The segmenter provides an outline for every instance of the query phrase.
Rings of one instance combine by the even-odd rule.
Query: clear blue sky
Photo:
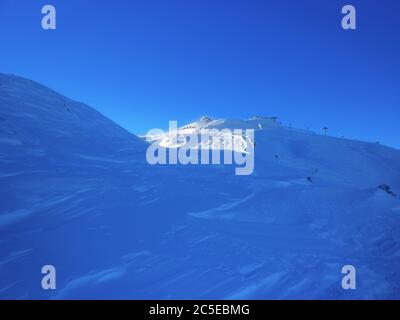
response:
[[[176,120],[182,125],[205,114],[215,117],[246,118],[255,115],[277,115],[285,124],[318,130],[323,126],[329,126],[330,134],[370,141],[378,141],[400,149],[400,0],[352,0],[346,1],[328,0],[281,0],[277,1],[229,0],[115,0],[111,1],[77,0],[0,0],[0,72],[17,74],[40,82],[72,98],[87,103],[132,132],[141,133],[156,127],[166,128],[169,120]],[[357,9],[357,31],[345,31],[341,29],[341,6],[352,3]],[[52,3],[57,9],[57,31],[44,31],[41,27],[41,6]]]

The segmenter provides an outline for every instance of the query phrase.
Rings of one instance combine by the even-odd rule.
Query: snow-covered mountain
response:
[[[59,153],[67,153],[71,157],[78,157],[82,154],[104,155],[113,156],[117,153],[137,145],[146,146],[140,140],[85,104],[73,101],[35,82],[15,76],[0,75],[1,104],[0,115],[1,126],[0,137],[3,147],[10,148],[10,153],[21,153],[36,156]]]
[[[203,116],[199,120],[176,129],[171,129],[165,133],[149,133],[141,137],[150,143],[159,142],[160,146],[167,148],[179,148],[185,146],[189,136],[194,135],[208,134],[214,138],[210,143],[199,140],[198,149],[208,148],[206,149],[231,150],[238,152],[247,152],[249,142],[254,144],[254,141],[244,133],[236,135],[234,131],[239,129],[243,131],[247,129],[259,130],[275,128],[280,125],[276,117],[256,117],[246,120],[242,120],[222,119],[214,120],[207,116]],[[229,129],[229,132],[224,132],[224,129]]]
[[[213,129],[255,129],[255,171],[251,176],[236,176],[230,165],[181,165],[149,166],[145,158],[147,143],[126,131],[88,106],[71,100],[39,84],[22,78],[0,74],[0,298],[112,298],[187,298],[275,298],[279,299],[294,298],[309,299],[400,298],[400,197],[400,151],[382,145],[318,135],[312,132],[285,127],[274,118],[257,117],[247,120],[213,120],[207,117],[176,130],[179,136]],[[47,263],[57,268],[57,291],[41,290],[41,267]],[[341,268],[348,264],[355,265],[357,272],[357,290],[343,290]],[[173,148],[165,135],[145,137],[152,141],[163,141],[164,147]]]

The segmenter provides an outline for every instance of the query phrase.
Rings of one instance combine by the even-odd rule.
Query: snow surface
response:
[[[400,199],[377,187],[386,184],[395,195],[400,194],[400,151],[382,145],[318,135],[308,131],[285,127],[274,118],[255,117],[249,120],[215,120],[204,118],[179,130],[183,135],[189,132],[214,128],[255,128],[255,173],[249,176],[236,176],[232,165],[186,166],[177,165],[151,166],[146,163],[145,154],[147,143],[126,131],[88,106],[71,100],[35,82],[14,76],[0,75],[0,298],[25,299],[85,299],[89,298],[184,299],[247,299],[386,299],[400,299]],[[57,291],[43,291],[40,286],[42,265],[53,264],[57,270]],[[357,268],[357,290],[343,290],[341,268],[348,263]],[[157,141],[165,137],[152,137]]]

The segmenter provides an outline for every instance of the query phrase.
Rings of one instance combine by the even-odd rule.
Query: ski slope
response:
[[[285,127],[274,118],[255,117],[248,120],[213,120],[207,117],[178,129],[180,137],[212,128],[255,129],[255,172],[249,176],[235,176],[233,167],[228,165],[181,165],[151,166],[146,163],[145,154],[148,143],[126,131],[90,107],[71,100],[35,82],[14,76],[0,74],[0,298],[17,299],[284,299],[400,299],[400,151],[382,145],[318,135],[313,132]],[[57,290],[47,291],[41,289],[41,267],[47,263],[57,268]],[[343,290],[341,268],[348,263],[357,268],[357,290]],[[150,141],[163,141],[166,148],[180,147],[170,145],[165,135],[146,137]]]

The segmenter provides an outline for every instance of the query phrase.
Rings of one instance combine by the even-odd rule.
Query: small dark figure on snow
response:
[[[384,191],[390,195],[396,197],[396,195],[387,184],[382,184],[378,186],[378,188]]]

